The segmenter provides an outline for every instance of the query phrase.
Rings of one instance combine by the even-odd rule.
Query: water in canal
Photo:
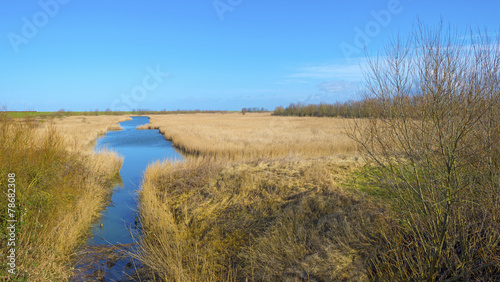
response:
[[[154,162],[170,159],[181,160],[182,156],[174,149],[171,143],[164,139],[158,130],[136,130],[137,126],[149,123],[149,118],[144,116],[138,116],[129,121],[119,123],[125,129],[120,131],[112,131],[97,140],[95,149],[111,148],[123,156],[124,160],[120,173],[122,184],[115,186],[111,199],[111,204],[106,209],[97,223],[93,226],[92,235],[87,244],[88,249],[98,250],[101,246],[109,255],[103,255],[101,260],[94,261],[92,265],[85,266],[76,280],[95,280],[104,278],[108,281],[126,280],[124,276],[131,273],[137,264],[129,258],[114,259],[109,254],[116,250],[113,246],[133,246],[134,240],[130,235],[130,230],[136,228],[135,218],[137,217],[137,191],[140,186],[144,172],[148,165]],[[80,264],[77,268],[83,268]]]

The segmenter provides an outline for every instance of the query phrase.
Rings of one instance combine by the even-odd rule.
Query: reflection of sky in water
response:
[[[107,244],[107,242],[114,244],[118,243],[125,244],[134,242],[133,241],[126,226],[134,227],[134,219],[137,215],[136,191],[140,188],[144,170],[153,162],[168,159],[174,159],[181,160],[182,156],[174,150],[170,142],[166,141],[162,135],[156,130],[136,130],[136,126],[149,123],[149,117],[133,117],[133,120],[119,123],[125,129],[121,131],[112,131],[97,140],[96,150],[104,147],[111,148],[123,156],[124,160],[120,173],[123,182],[123,186],[115,188],[111,201],[111,205],[105,210],[100,220],[94,225],[92,233],[94,236],[89,240],[89,245]],[[103,222],[103,230],[100,230],[99,224]]]

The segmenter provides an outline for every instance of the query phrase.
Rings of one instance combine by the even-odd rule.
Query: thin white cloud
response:
[[[284,85],[295,84],[305,84],[310,83],[310,81],[295,79],[288,79],[281,81],[275,83],[278,84]]]
[[[484,32],[482,29],[481,33],[482,33],[481,35],[476,33],[472,34],[472,38],[475,40],[480,39],[482,35],[483,36],[486,36],[491,40],[493,41],[497,39],[500,35],[500,33],[498,32]],[[471,38],[471,34],[465,34],[467,35],[458,36],[457,40],[470,40]]]
[[[360,86],[360,82],[351,82],[343,80],[330,80],[332,81],[327,81],[323,82],[318,85],[319,90],[324,92],[331,93],[353,93],[357,91],[357,90]]]
[[[362,68],[366,63],[365,58],[360,58],[362,59],[355,60],[351,63],[347,64],[333,64],[313,66],[298,68],[296,72],[288,76],[290,78],[315,79],[340,79],[354,81],[361,80],[363,76],[362,72]]]

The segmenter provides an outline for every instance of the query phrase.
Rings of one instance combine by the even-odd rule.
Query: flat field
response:
[[[46,132],[48,130],[53,126],[65,140],[65,142],[69,149],[81,151],[84,150],[92,150],[96,139],[100,136],[105,134],[107,131],[118,130],[122,129],[118,123],[127,120],[132,119],[127,115],[118,116],[110,115],[102,115],[98,116],[73,116],[49,119],[41,121],[39,129]]]
[[[255,113],[243,115],[239,113],[216,113],[212,114],[194,114],[150,115],[150,124],[141,128],[158,128],[165,137],[187,154],[195,155],[223,157],[234,160],[283,157],[292,155],[306,157],[318,157],[338,154],[353,155],[356,150],[355,143],[344,134],[345,129],[352,125],[352,119],[336,118],[290,117],[273,116],[269,113]]]

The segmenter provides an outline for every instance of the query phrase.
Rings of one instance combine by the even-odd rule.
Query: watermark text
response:
[[[143,77],[142,82],[140,85],[135,86],[131,89],[129,94],[125,94],[121,95],[121,97],[114,100],[111,106],[111,111],[129,111],[137,107],[139,103],[145,101],[147,97],[149,92],[157,88],[163,81],[163,79],[168,77],[170,73],[162,72],[157,64],[155,70],[149,66],[146,69],[147,74]]]
[[[16,225],[17,221],[15,212],[16,204],[16,194],[15,173],[8,173],[8,188],[7,195],[8,199],[7,210],[7,239],[7,246],[10,247],[8,251],[7,260],[8,272],[12,274],[16,274]]]
[[[370,44],[373,38],[377,37],[380,33],[382,29],[388,27],[392,20],[393,16],[401,13],[404,8],[399,0],[390,0],[387,4],[386,8],[379,11],[372,10],[370,13],[372,20],[368,21],[363,28],[356,26],[354,28],[354,35],[352,43],[342,42],[339,46],[342,51],[345,58],[349,61],[352,55],[358,55],[362,54],[364,47]]]
[[[70,0],[41,0],[37,3],[41,9],[34,13],[30,18],[26,17],[22,17],[21,20],[23,24],[19,33],[12,32],[8,32],[7,36],[13,49],[15,53],[19,53],[20,49],[19,48],[22,44],[26,44],[30,42],[28,41],[33,38],[38,34],[39,30],[46,26],[51,18],[53,18],[59,13],[61,4],[62,6],[70,2]]]
[[[220,20],[223,21],[224,19],[224,14],[228,12],[232,12],[235,8],[243,3],[243,0],[217,0],[213,1],[213,6]]]

